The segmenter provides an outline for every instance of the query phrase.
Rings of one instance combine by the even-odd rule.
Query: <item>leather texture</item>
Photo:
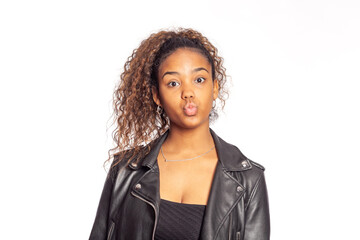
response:
[[[263,167],[245,157],[237,147],[224,141],[210,128],[218,156],[218,162],[216,167],[204,217],[200,240],[270,240],[270,220],[267,191]],[[157,162],[157,158],[160,148],[168,133],[168,131],[153,142],[151,152],[137,164],[130,164],[126,166],[125,160],[110,171],[105,182],[93,227],[90,236],[89,240],[142,240],[153,239],[158,220],[160,198],[159,189],[159,170]]]

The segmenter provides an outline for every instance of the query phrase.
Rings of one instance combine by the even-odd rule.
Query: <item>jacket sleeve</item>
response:
[[[265,179],[263,171],[261,175],[258,179],[251,194],[250,199],[245,209],[246,211],[245,227],[244,240],[270,240],[270,219],[267,189]]]
[[[106,240],[107,236],[108,223],[108,219],[111,199],[113,187],[113,177],[112,179],[110,172],[112,171],[109,171],[103,189],[98,207],[95,219],[89,240]]]

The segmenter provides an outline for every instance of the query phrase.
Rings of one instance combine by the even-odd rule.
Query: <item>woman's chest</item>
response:
[[[206,205],[211,188],[217,161],[216,155],[214,156],[210,156],[205,159],[198,159],[201,161],[173,162],[166,162],[158,161],[159,168],[160,192],[160,198],[175,202],[191,204],[197,204]]]

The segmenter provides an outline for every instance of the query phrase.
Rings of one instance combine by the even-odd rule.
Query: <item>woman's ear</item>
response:
[[[215,100],[218,96],[219,89],[219,85],[217,80],[216,78],[213,82],[213,99]]]
[[[152,87],[152,96],[155,103],[159,106],[161,106],[161,104],[158,91],[157,91],[156,87]]]

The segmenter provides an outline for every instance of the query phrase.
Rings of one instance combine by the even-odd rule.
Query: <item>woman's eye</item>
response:
[[[172,81],[167,84],[171,87],[174,87],[179,85],[179,83],[174,81]]]
[[[205,78],[201,77],[197,78],[196,81],[197,83],[201,83],[205,81]]]

